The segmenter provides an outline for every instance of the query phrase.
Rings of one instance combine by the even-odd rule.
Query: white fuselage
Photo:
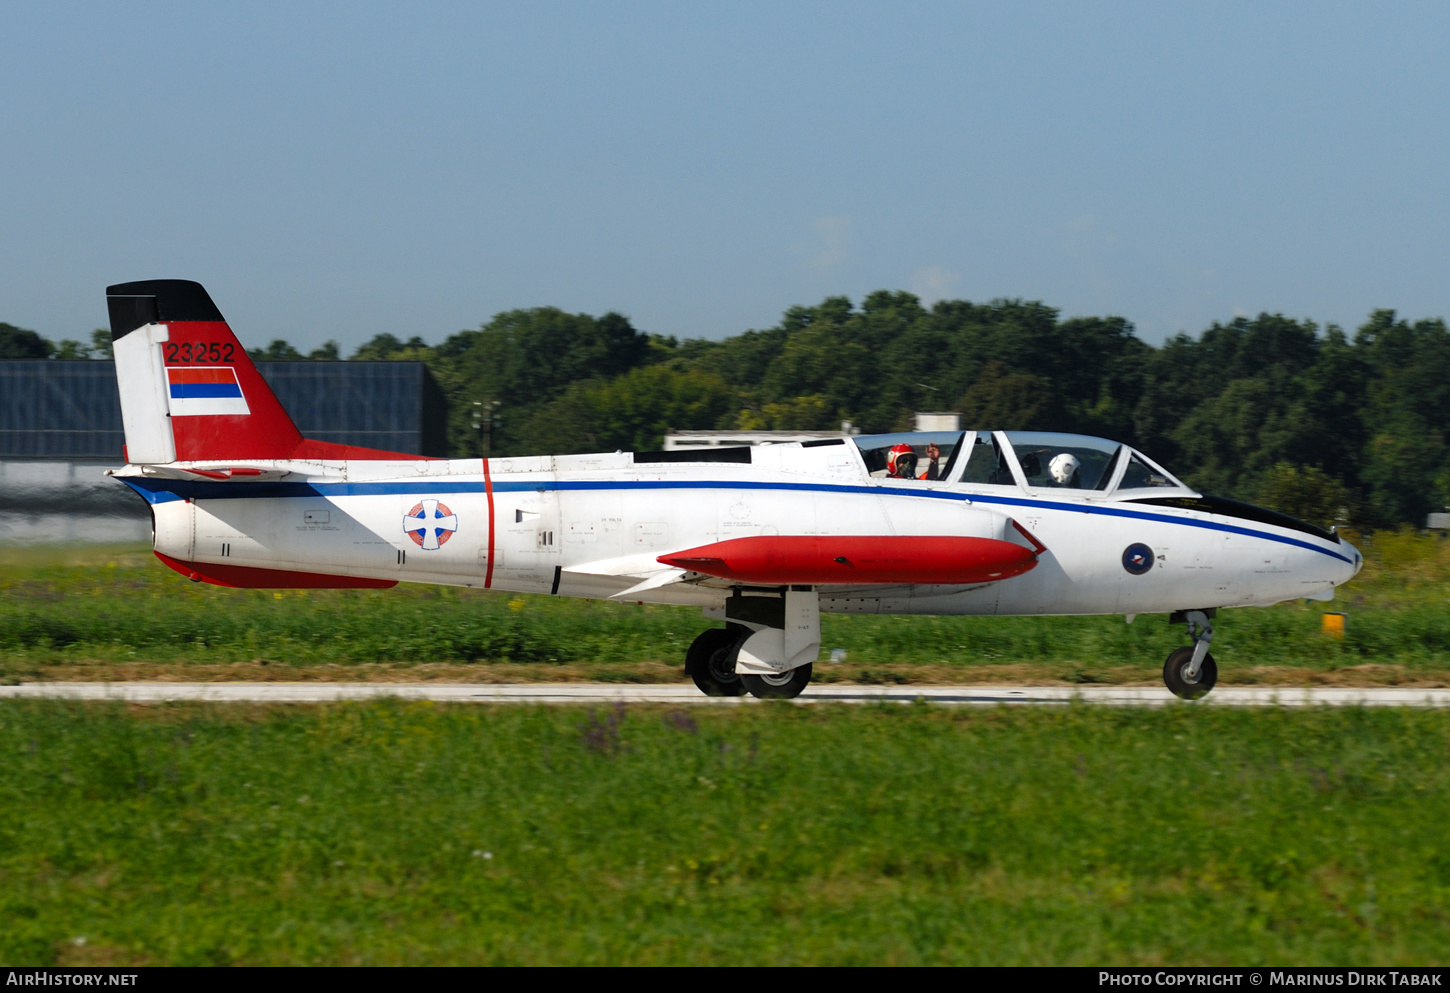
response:
[[[819,586],[820,610],[837,612],[945,614],[1131,614],[1272,603],[1303,597],[1324,598],[1356,572],[1361,560],[1352,546],[1303,531],[1176,507],[1030,491],[1025,487],[873,478],[853,444],[803,448],[793,444],[754,448],[752,463],[712,462],[637,463],[630,453],[527,458],[334,463],[252,462],[277,479],[159,479],[138,465],[116,473],[153,503],[156,551],[183,562],[584,597],[611,597],[627,591],[629,600],[720,607],[731,584],[694,575],[635,591],[664,570],[659,555],[736,538],[775,535],[963,536],[1040,543],[1037,565],[1024,575],[977,585]],[[425,500],[443,529],[421,542],[407,524]],[[1152,548],[1151,566],[1138,575],[1124,566],[1125,550],[1136,544]]]

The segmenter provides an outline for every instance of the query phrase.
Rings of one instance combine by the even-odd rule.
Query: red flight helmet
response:
[[[894,446],[889,450],[887,462],[887,471],[889,476],[901,478],[909,478],[914,477],[917,463],[917,457],[912,446],[902,443]]]

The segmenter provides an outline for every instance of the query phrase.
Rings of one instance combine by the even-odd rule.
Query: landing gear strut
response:
[[[1186,624],[1190,638],[1194,640],[1193,646],[1180,648],[1171,653],[1165,663],[1163,674],[1165,684],[1170,691],[1182,699],[1199,699],[1214,688],[1217,677],[1216,663],[1209,651],[1213,631],[1207,612],[1199,609],[1183,612],[1181,618]]]

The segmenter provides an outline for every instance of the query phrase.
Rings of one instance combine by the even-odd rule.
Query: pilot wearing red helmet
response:
[[[934,443],[927,444],[925,451],[928,461],[928,469],[918,477],[916,473],[918,458],[912,446],[902,443],[894,446],[889,450],[887,462],[887,473],[890,477],[904,479],[940,480],[939,468],[940,448]]]

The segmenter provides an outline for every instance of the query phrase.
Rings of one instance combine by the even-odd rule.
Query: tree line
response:
[[[789,309],[775,326],[713,341],[641,333],[621,314],[571,314],[549,307],[507,311],[438,343],[379,334],[350,356],[357,360],[418,360],[427,363],[449,398],[451,451],[456,457],[656,449],[669,429],[836,429],[848,419],[866,433],[907,429],[915,411],[959,411],[968,427],[1060,430],[1105,436],[1136,446],[1203,491],[1257,501],[1320,523],[1365,526],[1423,525],[1427,513],[1450,505],[1450,333],[1442,319],[1405,320],[1391,310],[1377,310],[1354,332],[1270,313],[1214,324],[1196,337],[1181,333],[1155,348],[1136,337],[1132,324],[1121,317],[1069,318],[1038,301],[941,301],[928,308],[909,292],[876,291],[857,306],[843,296]],[[14,355],[17,328],[0,324],[0,357],[86,358],[77,342],[29,344],[32,354]],[[306,355],[280,340],[250,353],[259,360],[339,358],[334,341]]]

